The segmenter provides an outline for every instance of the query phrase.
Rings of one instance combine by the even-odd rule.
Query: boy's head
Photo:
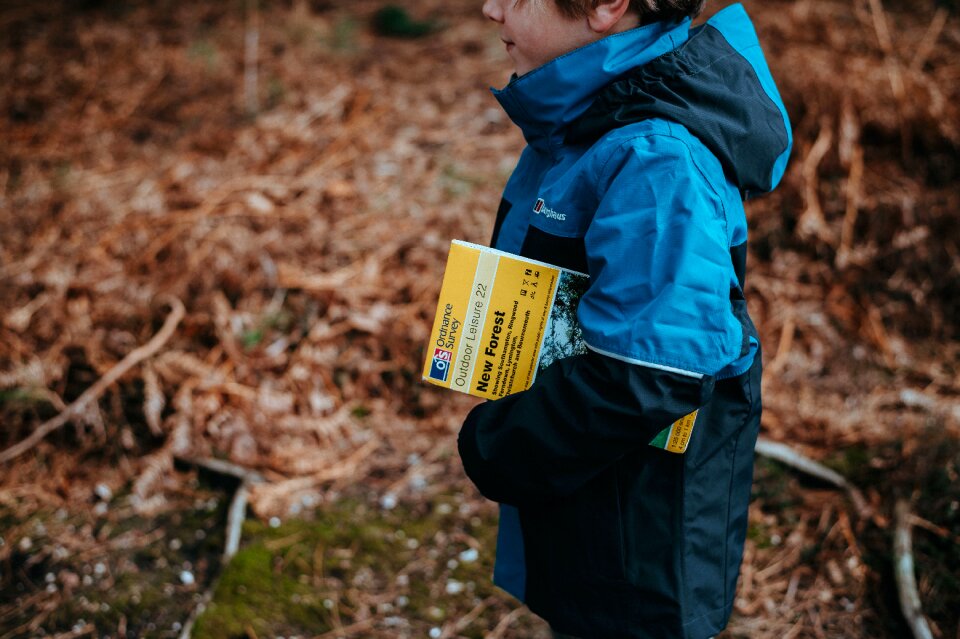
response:
[[[612,34],[622,32],[642,24],[663,20],[678,20],[688,16],[694,17],[702,10],[705,0],[484,0],[483,14],[500,25],[500,36],[506,45],[508,53],[514,62],[517,75],[522,75],[563,54]]]

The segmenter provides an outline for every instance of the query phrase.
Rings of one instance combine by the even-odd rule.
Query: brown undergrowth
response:
[[[0,447],[13,446],[56,417],[159,331],[178,302],[186,311],[168,340],[91,401],[74,406],[70,421],[0,470],[0,502],[16,523],[45,508],[81,508],[99,484],[128,495],[129,506],[142,516],[169,511],[184,475],[174,469],[175,458],[219,457],[258,471],[268,480],[254,487],[250,502],[257,517],[286,516],[314,495],[330,495],[361,482],[382,496],[409,496],[411,482],[447,482],[456,429],[471,400],[420,385],[420,363],[449,239],[487,240],[498,195],[522,141],[485,89],[505,82],[507,59],[473,2],[421,2],[414,13],[435,18],[443,30],[410,42],[376,37],[366,25],[378,2],[268,2],[253,19],[238,5],[218,3],[5,3],[0,10],[0,68],[9,70],[0,97]],[[764,434],[827,462],[864,488],[876,514],[862,521],[840,495],[768,463],[760,464],[745,563],[731,637],[901,636],[905,631],[892,598],[889,519],[895,497],[913,495],[919,527],[918,570],[927,607],[939,637],[957,634],[960,560],[957,472],[960,378],[960,237],[956,232],[960,169],[960,24],[955,10],[931,2],[747,2],[794,124],[795,148],[782,187],[747,206],[753,240],[747,294],[766,349]],[[256,115],[244,93],[244,36],[257,24]],[[0,559],[10,563],[16,541],[6,533]]]

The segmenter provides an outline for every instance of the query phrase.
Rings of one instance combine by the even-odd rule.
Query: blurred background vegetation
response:
[[[0,637],[546,637],[543,623],[489,584],[497,513],[466,481],[456,455],[455,432],[473,400],[420,384],[420,369],[449,239],[488,240],[500,190],[524,142],[486,90],[506,83],[510,65],[477,0],[426,0],[391,4],[370,0],[202,1],[60,0],[45,3],[0,1],[0,453]],[[781,188],[748,205],[752,247],[746,292],[765,347],[763,434],[843,475],[864,497],[861,505],[827,482],[759,457],[744,566],[733,619],[724,637],[908,637],[893,578],[894,503],[909,504],[919,594],[934,637],[960,637],[960,236],[956,232],[960,202],[960,19],[956,2],[881,0],[746,1],[794,124],[795,150]],[[707,16],[728,3],[709,1]]]

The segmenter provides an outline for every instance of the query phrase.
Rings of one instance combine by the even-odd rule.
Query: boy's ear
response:
[[[630,8],[630,0],[601,0],[601,2],[592,10],[588,16],[588,22],[591,29],[595,32],[600,34],[604,34],[608,32],[619,24],[621,20]]]

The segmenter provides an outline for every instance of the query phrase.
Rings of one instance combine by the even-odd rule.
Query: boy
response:
[[[486,0],[482,12],[496,24],[517,72],[496,96],[529,143],[506,187],[493,230],[494,247],[590,274],[591,283],[577,311],[590,352],[553,363],[527,391],[479,405],[466,418],[458,444],[466,472],[484,495],[502,504],[494,581],[548,621],[555,632],[586,638],[708,638],[723,629],[731,612],[747,522],[754,447],[760,420],[760,346],[743,297],[747,231],[742,199],[774,188],[783,174],[792,141],[787,117],[746,13],[740,5],[730,6],[697,30],[689,22],[702,8],[703,0]],[[686,454],[675,454],[647,445],[657,432],[693,410],[699,410]]]

